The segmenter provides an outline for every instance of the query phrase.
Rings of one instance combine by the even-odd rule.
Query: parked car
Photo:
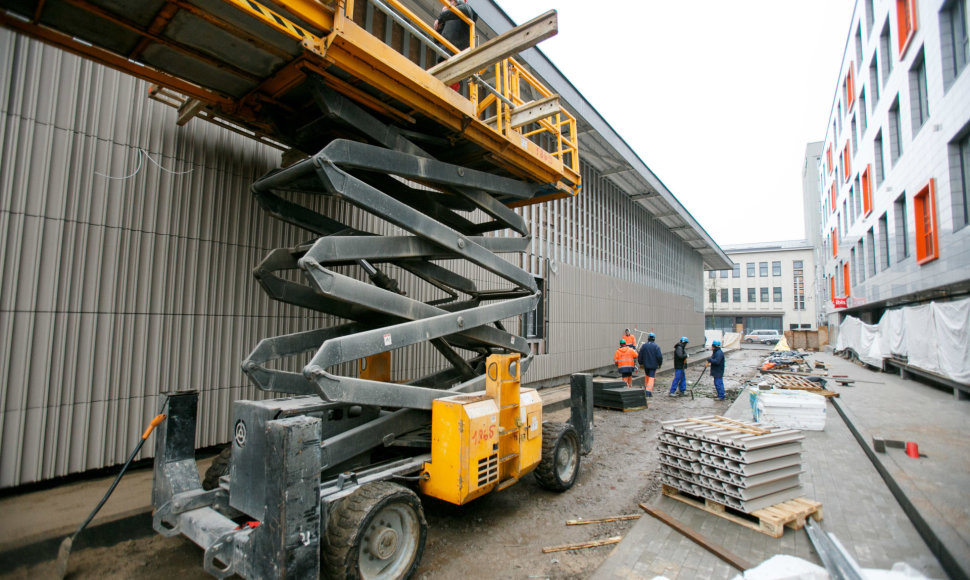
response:
[[[743,342],[752,343],[773,344],[778,342],[781,338],[781,333],[776,330],[755,330],[750,332],[743,337]]]

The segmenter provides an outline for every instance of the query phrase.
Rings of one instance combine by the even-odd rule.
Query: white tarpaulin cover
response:
[[[883,359],[894,355],[906,356],[910,366],[938,374],[958,382],[970,384],[970,298],[959,301],[927,304],[887,311],[877,325],[866,324],[848,315],[840,326],[836,350],[852,349],[862,361],[881,368]]]

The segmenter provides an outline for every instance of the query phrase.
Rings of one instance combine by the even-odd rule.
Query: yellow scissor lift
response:
[[[249,578],[344,577],[393,578],[410,576],[417,567],[428,531],[415,489],[457,505],[510,485],[533,470],[540,485],[563,492],[576,480],[580,454],[591,449],[591,384],[586,376],[574,377],[572,419],[567,424],[543,424],[539,393],[519,386],[531,359],[530,344],[505,326],[535,308],[540,295],[534,277],[498,254],[524,252],[530,240],[527,225],[514,207],[575,196],[580,188],[577,123],[553,95],[513,55],[556,33],[556,14],[553,10],[479,46],[474,22],[444,1],[355,0],[0,0],[0,24],[150,82],[150,97],[178,108],[178,125],[198,117],[282,150],[282,167],[253,184],[255,199],[272,215],[312,234],[316,241],[271,252],[254,272],[269,297],[346,321],[330,327],[262,340],[243,363],[243,371],[259,389],[290,397],[236,403],[233,444],[200,484],[194,461],[196,393],[179,393],[168,398],[168,419],[157,432],[154,497],[154,528],[165,535],[185,534],[205,550],[205,569],[219,578],[234,574]],[[469,25],[470,48],[460,52],[413,11],[429,8],[432,16],[445,6]],[[439,357],[439,365],[425,376],[391,365],[391,352],[424,346]],[[369,219],[355,220],[320,213],[293,192],[351,205]]]

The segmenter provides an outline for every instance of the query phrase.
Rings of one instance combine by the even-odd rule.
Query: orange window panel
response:
[[[846,103],[846,111],[848,112],[853,105],[855,100],[854,79],[854,75],[853,71],[854,63],[850,61],[849,65],[849,69],[847,73],[843,84],[844,94],[844,99]]]
[[[831,232],[831,238],[832,252],[833,258],[837,256],[838,247],[837,230],[833,229]]]
[[[835,279],[834,275],[829,277],[830,285],[830,296],[831,298],[835,298],[836,294],[835,287]]]
[[[872,197],[871,186],[870,171],[871,165],[867,165],[861,176],[862,202],[864,215],[867,216],[872,212]]]
[[[832,146],[833,145],[829,144],[827,150],[827,167],[828,173],[831,173],[833,169],[833,161]],[[833,206],[834,208],[834,203]]]
[[[851,158],[850,143],[851,142],[847,141],[843,150],[843,177],[846,182],[850,179],[851,171],[850,160]]]
[[[830,201],[831,211],[835,212],[836,206],[837,194],[836,185],[833,181],[830,190]]]
[[[851,294],[850,289],[850,276],[849,265],[847,262],[843,264],[844,296],[848,298]]]
[[[918,27],[917,16],[917,0],[896,0],[897,28],[898,55],[899,60],[902,60],[913,38]]]
[[[914,197],[916,256],[918,264],[923,264],[939,258],[937,219],[935,207],[935,181],[931,178],[929,183],[920,190]]]

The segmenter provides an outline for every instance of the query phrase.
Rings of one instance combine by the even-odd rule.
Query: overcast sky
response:
[[[554,7],[559,12],[559,34],[538,46],[634,150],[718,244],[728,244],[805,238],[802,205],[802,170],[806,143],[823,140],[854,5],[852,0],[701,0],[689,2],[677,0],[496,0],[516,23],[522,23]]]

